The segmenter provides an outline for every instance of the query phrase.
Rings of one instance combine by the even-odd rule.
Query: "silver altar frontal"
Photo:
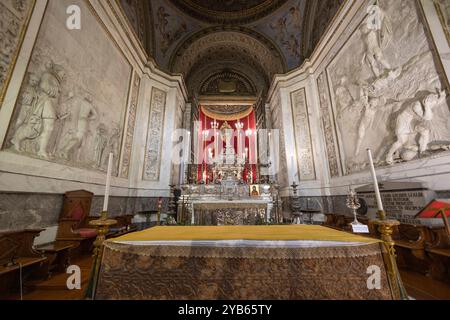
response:
[[[252,185],[235,183],[221,183],[223,184],[205,185],[186,185],[182,186],[182,193],[179,212],[182,212],[184,223],[194,225],[250,225],[267,224],[274,220],[274,208],[272,192],[273,187],[267,184]]]

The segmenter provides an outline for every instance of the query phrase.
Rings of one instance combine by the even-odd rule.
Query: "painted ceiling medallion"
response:
[[[200,0],[171,0],[177,7],[195,18],[211,23],[227,24],[248,23],[258,20],[270,14],[288,1],[286,0],[226,0],[222,1]]]

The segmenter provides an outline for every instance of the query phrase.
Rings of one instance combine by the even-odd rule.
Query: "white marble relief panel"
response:
[[[3,102],[4,96],[18,55],[30,17],[34,7],[35,1],[31,0],[24,1],[22,0],[0,0],[0,109]]]
[[[140,79],[137,73],[135,73],[133,83],[132,94],[129,108],[128,113],[127,125],[126,130],[124,147],[123,152],[123,157],[121,171],[121,177],[128,178],[131,161],[132,150],[133,144],[136,121],[136,116],[138,100],[139,95]]]
[[[273,143],[274,150],[270,150],[270,154],[272,155],[272,161],[275,161],[277,163],[276,167],[277,172],[278,182],[280,185],[285,187],[289,185],[288,173],[287,162],[286,147],[284,135],[283,124],[281,114],[281,100],[279,96],[276,99],[272,108],[273,114],[272,113],[273,125],[274,129],[278,129],[279,133],[278,137],[280,142],[278,144],[276,140],[274,144]],[[274,135],[273,137],[274,139],[278,136]]]
[[[450,1],[446,0],[433,0],[433,2],[437,11],[440,20],[449,45],[450,47]]]
[[[87,1],[57,0],[50,0],[35,45],[16,105],[4,147],[6,151],[76,167],[101,171],[107,171],[108,155],[111,151],[115,156],[115,166],[114,175],[118,176],[118,168],[122,141],[124,121],[131,75],[131,66],[93,12]],[[77,4],[83,13],[82,31],[76,30],[71,31],[66,28],[67,6]]]
[[[340,176],[338,149],[336,142],[335,131],[333,116],[330,103],[330,99],[326,73],[322,72],[319,76],[317,80],[317,86],[319,95],[320,105],[320,116],[323,130],[325,138],[327,157],[329,167],[329,171],[332,178]]]
[[[165,110],[166,108],[166,101],[167,93],[157,88],[153,87],[152,89],[150,111],[148,125],[148,129],[144,165],[143,180],[152,181],[159,181],[160,177],[161,159],[161,151],[163,139]]]
[[[373,8],[364,18],[337,55],[327,68],[328,75],[330,79],[336,125],[339,133],[339,141],[347,175],[365,169],[368,164],[366,148],[373,149],[376,166],[384,166],[426,157],[436,153],[450,150],[450,117],[448,100],[444,85],[435,63],[430,42],[427,37],[417,2],[412,0],[405,1],[381,0],[378,8]]]
[[[299,169],[299,177],[300,181],[315,180],[316,176],[315,173],[313,152],[310,128],[308,108],[305,89],[303,88],[291,93],[291,101],[295,139],[297,155],[297,165]]]

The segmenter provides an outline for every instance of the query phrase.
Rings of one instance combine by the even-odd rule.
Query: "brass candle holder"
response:
[[[400,222],[396,220],[387,220],[385,211],[378,211],[379,219],[374,222],[378,227],[381,237],[383,248],[383,252],[384,260],[386,265],[389,285],[391,289],[394,299],[408,300],[409,298],[407,293],[403,285],[398,268],[396,261],[395,243],[392,237],[393,231],[394,233],[394,228],[400,225]]]
[[[86,297],[94,300],[100,270],[101,262],[103,254],[103,244],[106,239],[106,236],[109,230],[110,226],[117,224],[117,220],[112,219],[108,219],[108,214],[106,211],[102,211],[100,219],[90,221],[89,224],[97,228],[97,236],[94,242],[93,260],[93,264],[88,288],[87,290]]]

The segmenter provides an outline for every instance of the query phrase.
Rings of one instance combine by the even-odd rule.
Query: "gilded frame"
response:
[[[4,99],[6,95],[7,90],[11,81],[14,70],[19,56],[30,21],[36,5],[36,0],[30,0],[32,4],[29,9],[29,12],[27,12],[26,17],[22,24],[19,36],[19,40],[13,53],[13,57],[8,69],[6,73],[6,77],[4,83],[0,83],[0,110],[4,102]]]

